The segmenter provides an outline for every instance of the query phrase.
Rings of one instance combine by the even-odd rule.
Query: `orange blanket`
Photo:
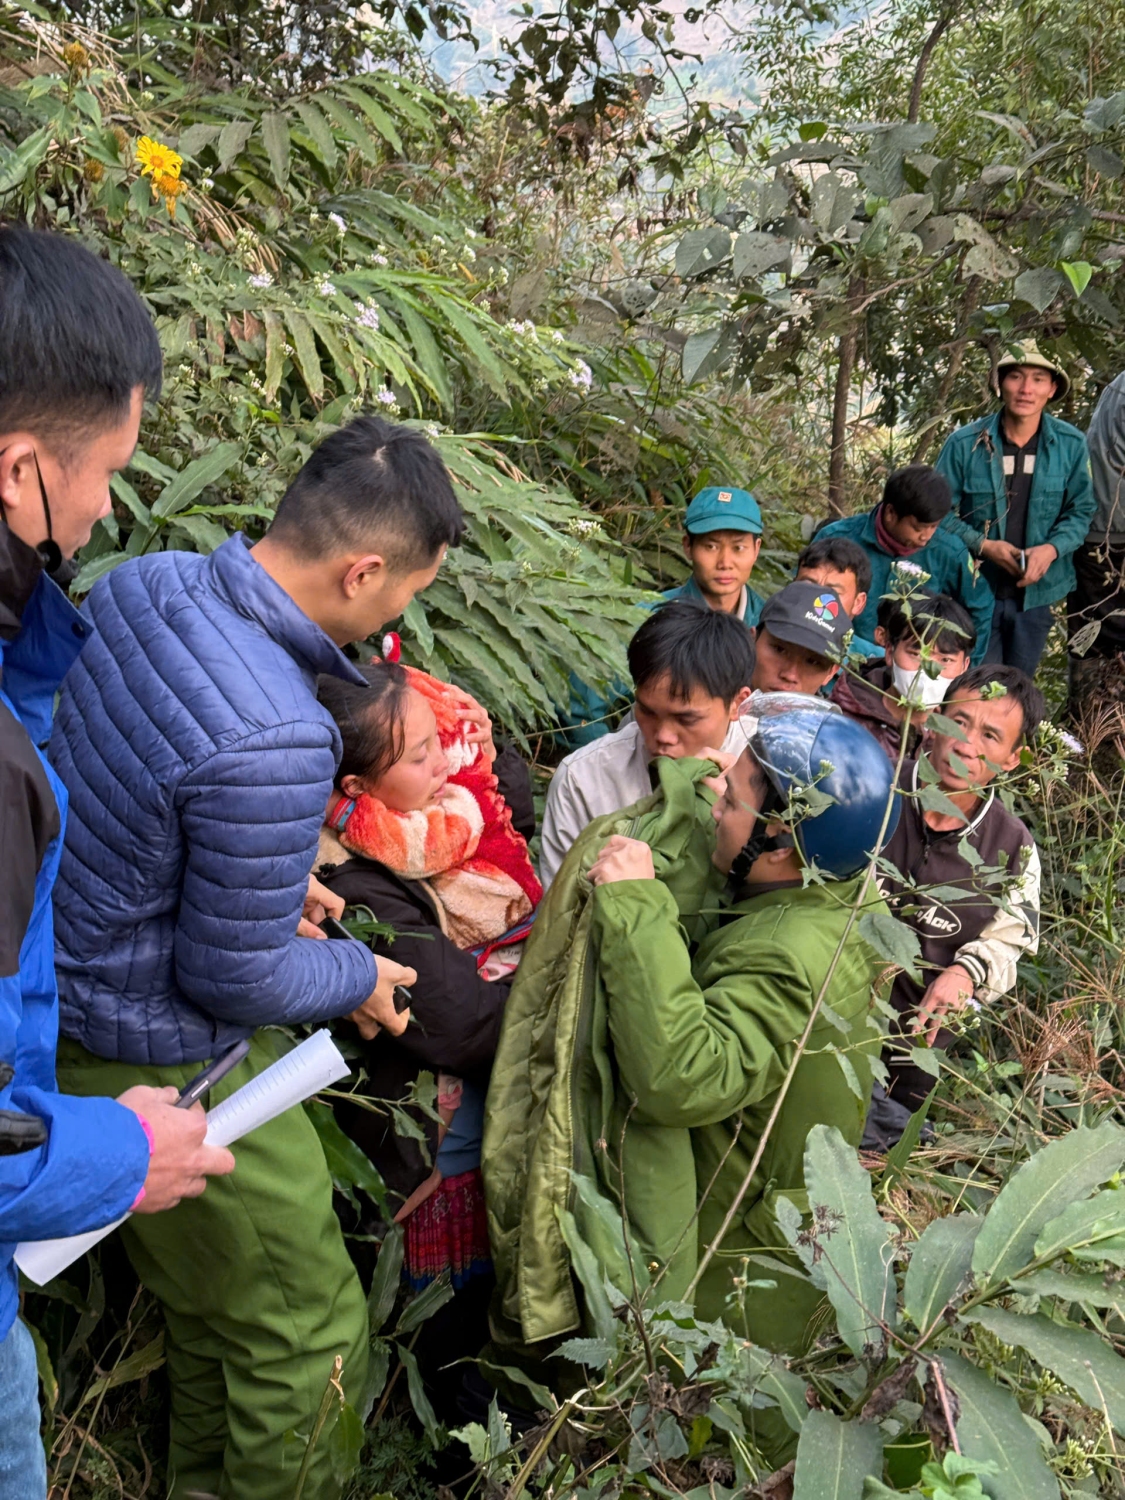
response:
[[[407,667],[411,687],[426,698],[435,714],[440,742],[450,762],[450,778],[443,799],[423,809],[405,813],[390,809],[375,797],[340,798],[330,810],[328,822],[346,849],[381,863],[405,879],[425,880],[438,903],[446,934],[460,948],[469,949],[489,943],[527,916],[541,900],[542,890],[531,864],[525,840],[512,826],[510,811],[499,792],[491,761],[480,745],[468,742],[465,724],[457,714],[457,701],[447,685],[423,672]]]

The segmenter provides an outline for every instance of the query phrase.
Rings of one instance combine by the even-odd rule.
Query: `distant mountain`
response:
[[[683,0],[677,0],[667,8],[680,17],[676,23],[676,45],[683,51],[699,55],[701,62],[682,62],[676,70],[683,85],[694,79],[694,93],[733,108],[752,108],[755,101],[754,86],[732,41],[741,20],[760,7],[747,0],[734,0],[704,20],[691,23],[682,20],[683,11],[692,7]],[[493,87],[495,75],[488,62],[502,55],[500,38],[511,33],[515,24],[524,18],[508,0],[471,0],[468,7],[481,48],[476,52],[469,43],[443,42],[435,37],[428,53],[435,68],[454,85],[472,94],[485,94]],[[636,71],[659,70],[664,65],[638,30],[623,28],[617,37],[617,50]],[[677,90],[669,79],[664,92],[671,97]]]

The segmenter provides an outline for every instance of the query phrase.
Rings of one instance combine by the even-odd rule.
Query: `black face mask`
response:
[[[33,455],[47,528],[47,539],[37,545],[35,549],[45,570],[50,574],[58,570],[63,561],[61,551],[53,537],[52,521],[48,498],[37,455],[33,450]],[[0,504],[0,515],[7,526],[7,518],[2,504]],[[0,450],[0,455],[7,450]]]

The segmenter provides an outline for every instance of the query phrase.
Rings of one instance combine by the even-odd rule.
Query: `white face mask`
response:
[[[892,677],[900,698],[922,708],[934,708],[944,700],[952,679],[944,677],[930,678],[922,668],[903,667],[894,662],[892,666]]]

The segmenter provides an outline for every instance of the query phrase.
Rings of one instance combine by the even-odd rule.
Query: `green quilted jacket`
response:
[[[708,1320],[724,1318],[757,1344],[792,1351],[800,1345],[821,1298],[792,1260],[774,1217],[777,1196],[784,1195],[804,1208],[803,1156],[808,1132],[817,1122],[836,1126],[853,1146],[859,1143],[871,1093],[870,1057],[879,1051],[883,1034],[872,1000],[889,982],[892,970],[860,936],[855,924],[845,938],[849,913],[859,900],[862,877],[843,882],[764,890],[734,905],[691,957],[680,936],[669,894],[657,881],[627,881],[600,887],[594,899],[594,926],[603,985],[608,997],[611,1039],[625,1093],[638,1101],[633,1119],[650,1127],[689,1128],[699,1189],[714,1182],[699,1216],[699,1247],[710,1244],[747,1173],[808,1019],[839,952],[821,1010],[739,1212],[696,1290],[696,1314]],[[749,1280],[772,1279],[774,1288],[752,1289],[731,1303],[735,1277],[747,1275],[743,1257],[767,1252],[771,1261],[749,1266]],[[886,913],[885,905],[872,888],[863,910]]]
[[[541,905],[509,998],[487,1100],[482,1160],[498,1292],[493,1309],[493,1332],[500,1345],[535,1344],[580,1328],[583,1314],[558,1216],[570,1211],[584,1240],[599,1242],[590,1207],[575,1191],[574,1173],[593,1180],[603,1196],[618,1207],[623,1180],[632,1245],[651,1263],[671,1263],[664,1283],[668,1298],[682,1296],[696,1265],[694,1235],[684,1233],[696,1205],[694,1160],[688,1129],[629,1118],[629,1102],[621,1087],[609,1031],[606,992],[591,935],[593,889],[584,874],[612,833],[625,833],[651,844],[668,928],[663,945],[685,945],[676,924],[697,941],[717,911],[720,881],[709,863],[714,841],[710,792],[699,783],[715,769],[708,761],[658,759],[660,790],[632,807],[596,820],[580,835]]]

